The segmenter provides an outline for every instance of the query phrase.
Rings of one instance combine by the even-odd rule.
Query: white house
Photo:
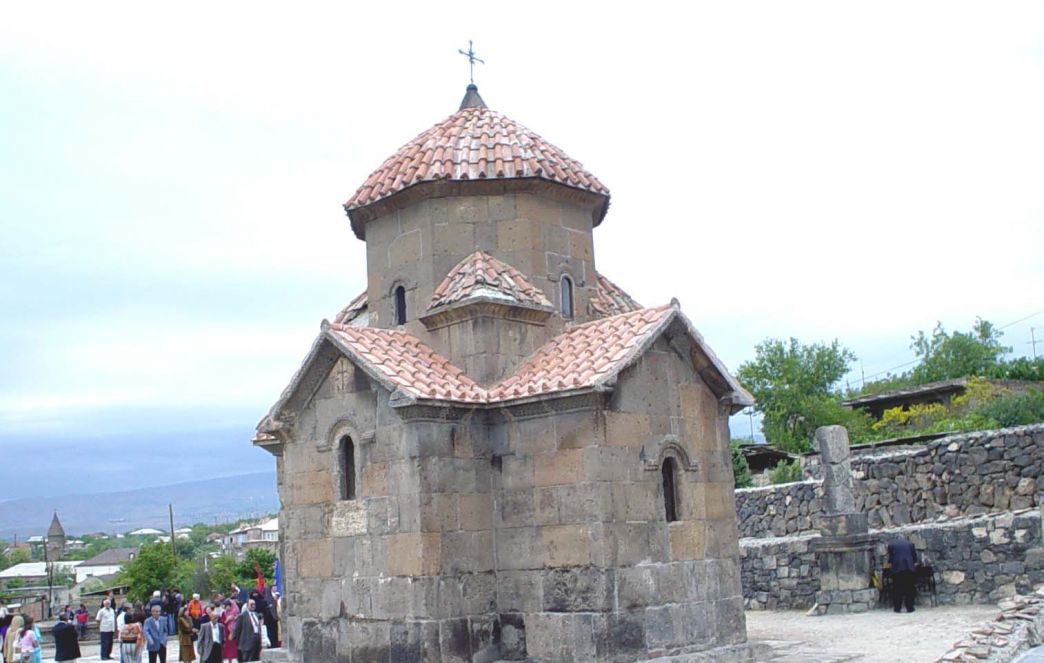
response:
[[[257,523],[246,525],[235,530],[224,536],[221,541],[222,551],[226,554],[231,554],[240,559],[246,550],[252,547],[264,547],[275,553],[277,549],[279,538],[279,520],[277,516]]]
[[[15,579],[21,579],[31,584],[47,580],[47,564],[44,562],[24,562],[0,571],[0,582]],[[59,561],[54,563],[55,569],[70,572],[77,568],[80,562],[76,561]]]
[[[76,583],[83,582],[87,577],[109,575],[119,572],[127,562],[134,559],[138,552],[138,548],[115,548],[103,552],[91,558],[80,563],[76,568]]]
[[[165,534],[162,530],[151,528],[142,528],[129,532],[128,535],[133,536],[155,536]]]

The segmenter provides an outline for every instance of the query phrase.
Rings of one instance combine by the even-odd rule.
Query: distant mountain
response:
[[[65,530],[71,536],[91,532],[121,533],[144,527],[154,527],[165,531],[169,528],[168,505],[173,503],[176,527],[198,522],[219,523],[278,511],[279,506],[274,471],[268,471],[122,491],[71,495],[56,497],[27,497],[0,502],[0,537],[10,541],[16,534],[21,538],[45,533],[56,510]]]

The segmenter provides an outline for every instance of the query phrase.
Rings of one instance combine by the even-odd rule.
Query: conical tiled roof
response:
[[[474,297],[484,296],[515,304],[547,308],[551,308],[551,303],[540,289],[529,283],[517,269],[481,251],[476,251],[457,264],[449,273],[435,290],[428,306],[428,311]]]
[[[345,205],[348,212],[365,207],[422,182],[445,180],[451,181],[536,178],[608,197],[610,190],[576,161],[532,131],[501,114],[486,107],[476,89],[470,88],[457,112],[419,135],[401,148],[373,172]]]
[[[59,520],[56,512],[55,512],[47,533],[48,537],[61,536],[65,536],[65,532]]]

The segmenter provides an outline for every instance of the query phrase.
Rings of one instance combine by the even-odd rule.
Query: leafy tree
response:
[[[209,589],[210,593],[223,592],[227,592],[231,584],[238,579],[239,564],[233,556],[223,555],[218,557],[210,559],[208,563],[209,576],[208,574]]]
[[[136,557],[125,565],[118,575],[118,581],[129,586],[128,594],[131,599],[146,601],[154,590],[168,587],[174,585],[186,591],[191,585],[195,565],[190,561],[173,557],[169,545],[163,544],[146,544],[140,548]]]
[[[753,485],[753,481],[748,464],[743,454],[739,444],[733,442],[730,446],[733,471],[734,473],[735,488],[745,488]]]
[[[770,443],[791,452],[799,453],[809,450],[812,435],[818,426],[839,424],[851,427],[866,427],[865,416],[848,410],[839,404],[839,395],[833,390],[856,357],[836,340],[829,344],[802,345],[795,337],[785,341],[774,339],[765,340],[756,347],[756,358],[740,366],[737,376],[756,399],[756,410],[763,414],[763,430]]]
[[[237,566],[237,577],[241,585],[251,584],[257,579],[255,564],[259,565],[267,584],[271,582],[274,577],[274,571],[276,555],[264,548],[254,547],[247,550],[242,561]]]
[[[913,339],[911,346],[920,362],[911,372],[911,379],[916,384],[973,376],[985,376],[996,370],[1003,355],[1012,351],[1000,343],[1002,333],[990,322],[977,317],[972,332],[954,332],[948,335],[940,322],[929,337],[921,330]]]

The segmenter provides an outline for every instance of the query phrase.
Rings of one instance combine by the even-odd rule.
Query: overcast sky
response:
[[[148,447],[194,454],[225,448],[230,470],[272,467],[269,457],[249,447],[248,432],[290,379],[320,324],[364,288],[364,245],[353,237],[341,205],[374,168],[404,142],[456,110],[467,83],[467,62],[456,51],[472,39],[481,58],[475,77],[486,103],[534,130],[580,161],[612,190],[612,207],[595,236],[598,268],[648,306],[674,297],[733,370],[767,337],[796,336],[806,342],[838,338],[858,355],[867,376],[909,362],[909,335],[941,321],[951,329],[969,329],[978,314],[1002,326],[1044,310],[1044,4],[1037,2],[729,2],[627,4],[627,13],[605,3],[484,3],[468,5],[378,3],[17,3],[6,7],[0,29],[0,436],[7,450],[65,449],[74,440],[75,458],[92,458],[112,440],[164,440]],[[1029,354],[1030,326],[1044,339],[1044,313],[1004,329],[1017,353]],[[1,462],[0,487],[21,470]]]

